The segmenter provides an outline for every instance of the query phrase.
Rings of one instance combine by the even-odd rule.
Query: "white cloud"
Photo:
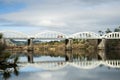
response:
[[[38,71],[32,72],[29,71],[27,72],[22,71],[24,72],[19,72],[21,73],[17,76],[12,75],[9,79],[10,80],[37,80],[35,79],[39,80],[37,79],[42,80],[81,80],[79,79],[84,80],[110,80],[119,79],[120,70],[119,72],[117,69],[109,68],[105,66],[97,67],[98,68],[87,70],[89,69],[81,69],[69,66],[66,67],[62,69],[58,70],[51,71],[49,70]],[[40,69],[39,66],[38,68]],[[35,66],[34,64],[33,66]]]
[[[59,30],[70,31],[73,32],[90,30],[91,31],[98,31],[98,29],[103,28],[103,29],[110,26],[114,27],[119,25],[120,21],[119,19],[120,17],[120,5],[119,7],[120,1],[118,0],[39,0],[41,1],[35,0],[29,0],[31,1],[25,0],[26,1],[21,0],[21,2],[26,3],[27,7],[22,10],[17,12],[0,15],[0,18],[3,19],[13,22],[15,22],[16,27],[18,25],[16,24],[22,23],[20,24],[24,23],[23,25],[39,26],[43,28],[43,27],[48,29]],[[14,1],[16,0],[12,0],[10,1]],[[8,0],[4,0],[6,1]],[[19,2],[18,0],[17,2]],[[71,30],[72,28],[72,31]]]

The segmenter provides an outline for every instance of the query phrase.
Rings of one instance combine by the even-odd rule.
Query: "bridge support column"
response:
[[[33,63],[34,62],[33,59],[33,53],[29,52],[27,56],[28,57],[28,61],[29,63]]]
[[[97,39],[97,45],[99,45],[102,41],[102,39]]]
[[[65,51],[65,61],[67,61],[72,62],[73,60],[73,58],[72,51]]]
[[[28,62],[30,63],[33,63],[34,62],[33,59],[34,48],[33,47],[33,39],[35,38],[32,38],[28,39],[28,56],[27,54],[28,58]]]
[[[72,45],[73,41],[70,37],[70,39],[66,39],[65,42],[65,60],[68,61],[73,61],[72,49]]]
[[[106,39],[102,38],[104,39],[98,40],[98,58],[101,58],[102,60],[106,60],[106,49],[107,51],[106,44]]]
[[[106,49],[106,39],[101,39],[103,40],[98,40],[98,49],[103,49],[101,50]]]
[[[106,54],[105,50],[98,50],[98,60],[106,60]]]
[[[29,39],[28,40],[28,46],[32,47],[33,45],[33,39],[35,38],[31,38]]]

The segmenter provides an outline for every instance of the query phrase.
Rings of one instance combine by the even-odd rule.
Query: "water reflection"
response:
[[[106,60],[106,54],[105,50],[98,50],[98,60]]]
[[[75,51],[73,50],[72,54],[74,59],[85,60],[119,60],[120,58],[120,50],[108,50],[110,51],[102,50],[96,50],[92,53],[88,52],[90,51],[84,50],[79,50]]]
[[[36,79],[43,80],[119,80],[120,69],[116,68],[112,68],[102,65],[101,65],[96,68],[88,70],[81,69],[75,68],[71,66],[68,66],[62,69],[53,71],[46,70],[42,70],[42,69],[38,67],[37,69],[35,65],[32,66],[27,66],[27,69],[29,68],[29,71],[25,71],[26,69],[26,68],[24,69],[20,69],[24,67],[20,67],[19,69],[19,73],[18,70],[16,74],[16,72],[12,73],[14,72],[5,72],[1,74],[0,75],[4,76],[1,78],[4,80],[38,80]]]
[[[71,80],[75,79],[75,80],[79,79],[80,80],[80,79],[87,80],[113,80],[118,79],[120,78],[118,74],[120,74],[120,69],[118,68],[112,68],[101,65],[98,67],[92,70],[86,70],[78,69],[68,66],[67,67],[62,69],[63,70],[58,70],[51,72],[53,71],[44,71],[40,69],[42,68],[35,68],[35,66],[29,66],[25,69],[21,70],[21,68],[23,68],[26,66],[22,67],[19,67],[19,70],[17,66],[13,67],[9,66],[6,67],[6,65],[4,66],[1,64],[0,65],[2,65],[0,68],[2,69],[2,72],[0,72],[1,79],[6,80],[34,80],[38,79],[38,78],[42,80],[48,79],[47,80],[50,78],[52,80],[54,76],[55,77],[54,80]],[[104,60],[108,59],[106,60],[116,59],[120,59],[120,57],[119,50],[111,50],[107,52],[103,50],[99,50],[95,51],[92,53],[88,52],[90,51],[84,50],[74,50],[70,51],[64,52],[64,57],[65,59],[65,54],[70,56],[69,57],[70,61],[76,61],[93,60]],[[32,52],[33,57],[36,56],[40,59],[42,55],[34,54]],[[47,78],[42,75],[48,75],[48,78]],[[29,69],[29,71],[24,72],[25,70]],[[116,75],[112,77],[111,76],[111,75]],[[62,52],[58,51],[63,54],[63,52],[61,51]],[[51,59],[51,61],[53,60],[54,62],[54,59]],[[34,71],[34,75],[33,72],[29,72],[32,71]],[[85,75],[90,75],[86,77]],[[62,60],[66,60],[64,59],[59,59]],[[49,51],[47,54],[49,55]],[[45,56],[44,58],[43,60],[45,60]],[[71,73],[73,74],[75,75],[71,75]],[[19,55],[21,54],[20,52]],[[22,54],[25,55],[27,54]],[[49,58],[48,56],[47,59]],[[35,60],[34,57],[33,59]],[[82,74],[80,75],[77,74]],[[48,55],[44,55],[46,56]],[[52,56],[54,56],[53,54]],[[57,59],[58,61],[58,58]],[[93,72],[94,71],[96,72]],[[28,76],[30,77],[27,77]],[[37,75],[37,78],[36,77]]]
[[[110,60],[119,60],[120,58],[120,50],[119,49],[117,50],[110,50],[106,52],[106,58]]]
[[[17,67],[11,67],[10,66],[2,68],[0,74],[1,72],[1,76],[2,80],[8,80],[11,76],[11,74],[13,71],[14,75],[18,76],[19,75],[19,71],[18,71]],[[11,68],[8,68],[9,67]]]
[[[73,50],[72,54],[73,52],[73,58],[79,60],[98,60],[97,54],[97,50],[95,53],[95,51],[92,53],[91,53],[87,50],[82,49],[78,50]]]
[[[120,58],[120,50],[110,50],[106,52],[105,50],[96,50],[92,53],[88,51],[83,49],[79,49],[79,50],[66,51],[62,51],[60,52],[60,51],[58,52],[64,54],[63,53],[65,54],[63,55],[59,54],[61,55],[53,55],[55,54],[50,55],[51,53],[49,55],[49,52],[45,52],[48,54],[43,54],[29,53],[16,53],[13,57],[16,55],[21,56],[26,56],[27,57],[26,61],[33,63],[35,59],[34,57],[36,57],[40,59],[41,57],[42,59],[42,56],[59,57],[65,58],[61,60],[69,61],[80,60],[78,61],[85,60],[119,60]],[[41,60],[44,61],[45,60],[46,62],[46,59]],[[31,58],[31,62],[30,60]],[[52,61],[51,59],[50,61]]]

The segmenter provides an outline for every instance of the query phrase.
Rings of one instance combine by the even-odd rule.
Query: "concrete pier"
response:
[[[72,48],[73,41],[70,37],[70,39],[66,39],[65,42],[65,60],[68,61],[73,61]]]
[[[98,50],[98,60],[106,60],[106,54],[105,50]]]
[[[98,49],[102,49],[100,50],[106,49],[106,39],[102,39],[101,42],[99,39]]]
[[[28,55],[28,61],[29,63],[33,63],[34,62],[33,59],[34,48],[33,45],[33,39],[35,38],[32,38],[28,39],[28,48],[27,53],[28,51],[27,57]]]
[[[34,62],[33,59],[33,53],[32,52],[28,52],[27,56],[28,60],[29,63],[33,63]]]

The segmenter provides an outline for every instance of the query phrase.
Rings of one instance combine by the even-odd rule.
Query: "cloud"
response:
[[[120,71],[114,68],[109,68],[105,66],[94,68],[96,69],[88,69],[90,70],[86,69],[81,69],[69,66],[68,66],[64,68],[59,70],[49,71],[50,70],[41,71],[29,72],[31,71],[26,72],[22,71],[24,72],[19,72],[21,73],[17,76],[12,75],[10,79],[11,80],[37,80],[35,79],[44,80],[110,80],[119,79],[119,77]],[[29,68],[28,66],[27,68]]]
[[[119,25],[120,21],[119,19],[120,17],[120,5],[119,7],[120,1],[118,0],[38,0],[40,1],[36,0],[18,0],[20,1],[12,0],[5,0],[4,3],[21,3],[21,2],[26,4],[26,7],[19,11],[14,12],[0,15],[0,19],[2,19],[10,21],[13,24],[11,25],[20,26],[27,26],[40,27],[55,30],[62,31],[64,28],[64,31],[70,32],[85,31],[98,31],[98,29],[105,29],[107,26],[111,28]],[[4,26],[5,24],[1,25]]]

